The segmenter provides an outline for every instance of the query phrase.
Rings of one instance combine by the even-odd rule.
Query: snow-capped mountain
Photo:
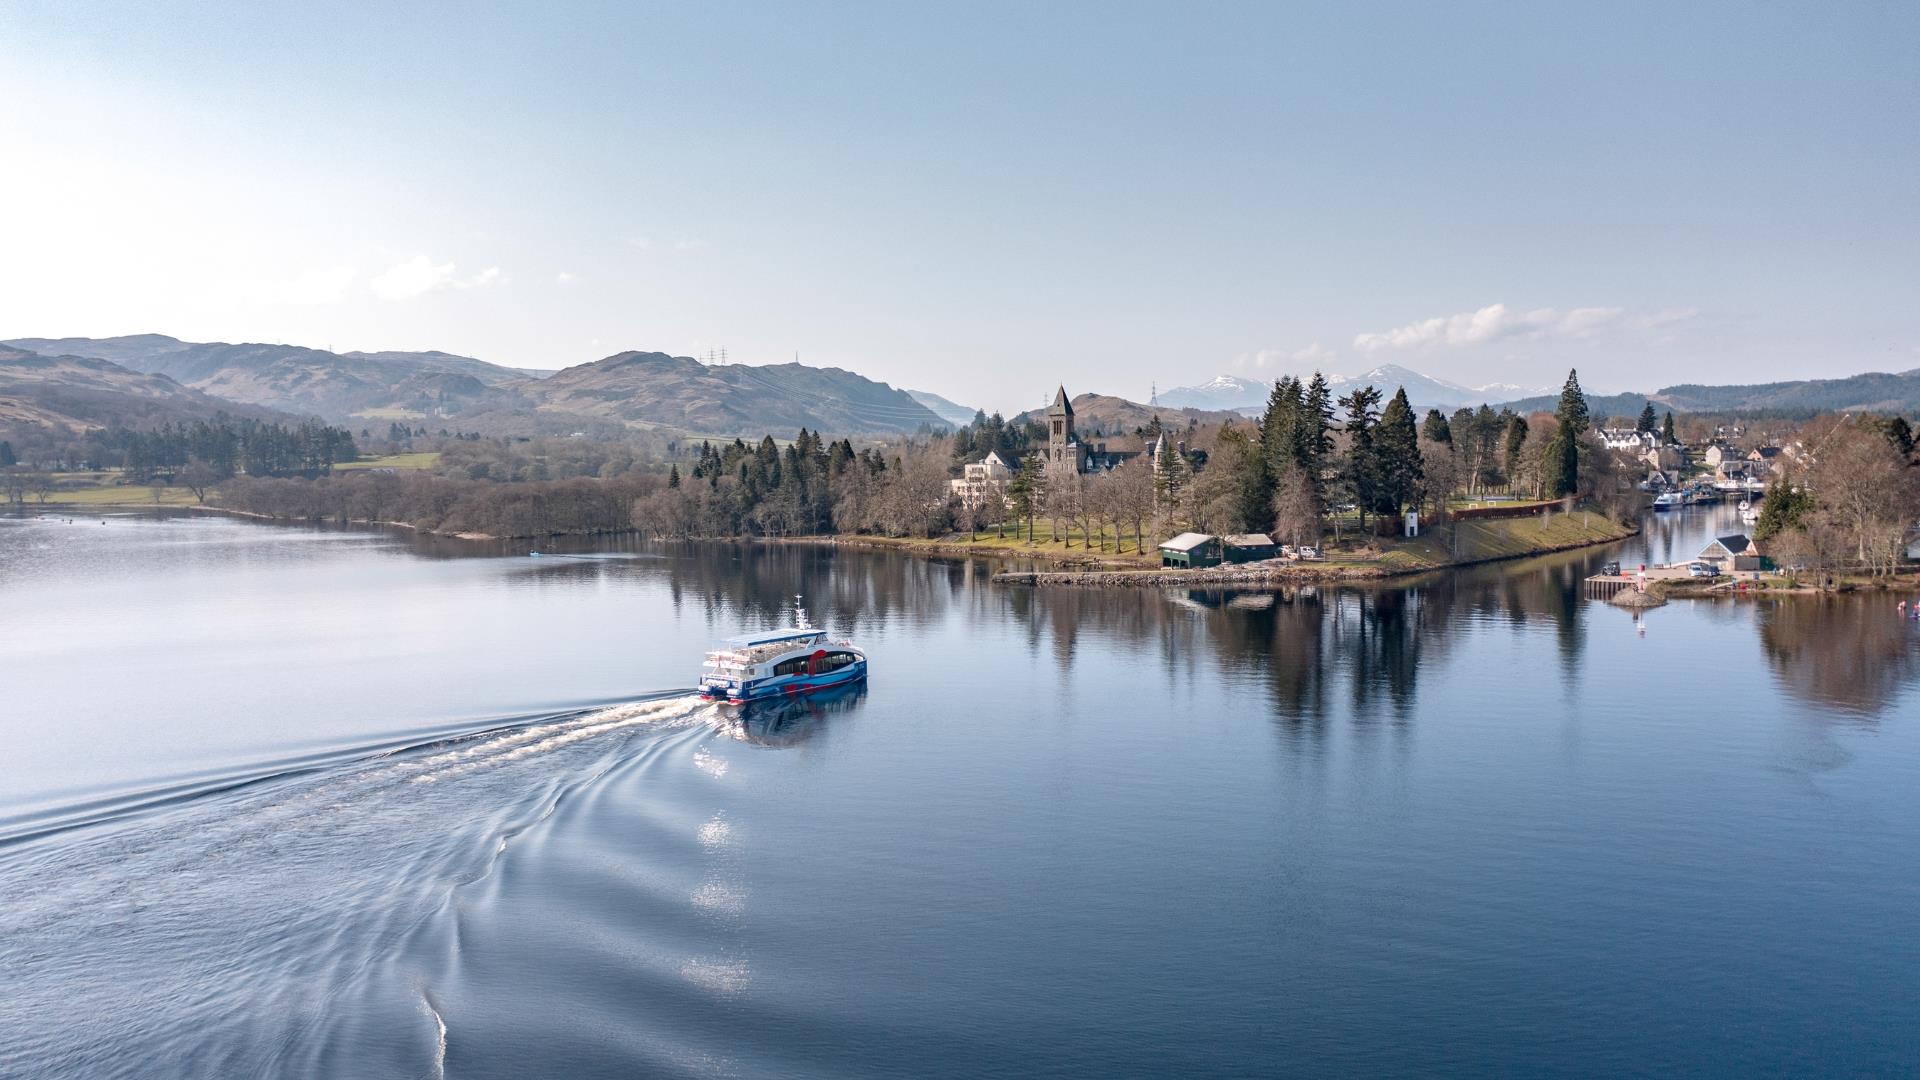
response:
[[[1273,386],[1270,380],[1251,379],[1223,374],[1197,386],[1175,388],[1159,393],[1156,403],[1175,408],[1194,408],[1214,410],[1232,410],[1258,406],[1263,407]]]
[[[1327,373],[1327,381],[1338,397],[1360,386],[1371,385],[1381,390],[1383,397],[1390,397],[1396,389],[1404,388],[1416,409],[1438,408],[1449,412],[1461,407],[1494,404],[1548,392],[1548,389],[1526,387],[1510,383],[1493,383],[1472,387],[1426,375],[1401,365],[1385,364],[1357,374]],[[1178,407],[1237,410],[1256,413],[1264,408],[1273,381],[1222,374],[1203,384],[1162,391],[1157,399],[1163,404]]]

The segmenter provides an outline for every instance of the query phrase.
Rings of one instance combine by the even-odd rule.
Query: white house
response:
[[[1658,438],[1654,433],[1640,432],[1634,429],[1618,428],[1602,428],[1599,433],[1602,444],[1611,450],[1628,452],[1638,456],[1656,445]]]
[[[1003,496],[1014,472],[995,451],[989,451],[981,461],[964,465],[962,477],[950,480],[951,491],[967,508],[977,508]]]

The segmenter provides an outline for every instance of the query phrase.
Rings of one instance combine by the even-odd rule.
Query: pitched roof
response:
[[[1064,391],[1064,387],[1062,384],[1057,391],[1056,396],[1049,411],[1063,411],[1071,416],[1073,411],[1069,400]]]
[[[1747,552],[1752,543],[1746,534],[1733,534],[1731,535],[1718,537],[1703,550],[1702,555],[1713,550],[1717,547],[1732,555],[1737,555]]]
[[[1191,532],[1186,532],[1172,538],[1160,544],[1159,548],[1163,550],[1176,551],[1191,551],[1217,539],[1214,535]]]
[[[1275,541],[1265,533],[1248,533],[1246,534],[1231,534],[1223,537],[1224,542],[1229,546],[1238,547],[1275,546]]]

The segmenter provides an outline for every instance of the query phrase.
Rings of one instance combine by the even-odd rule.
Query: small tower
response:
[[[1048,462],[1056,468],[1083,471],[1080,457],[1081,451],[1074,429],[1074,412],[1062,385],[1047,411],[1048,431]]]

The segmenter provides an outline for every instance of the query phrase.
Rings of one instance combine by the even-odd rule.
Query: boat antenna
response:
[[[796,627],[800,629],[813,629],[803,605],[803,597],[799,594],[794,594]]]

